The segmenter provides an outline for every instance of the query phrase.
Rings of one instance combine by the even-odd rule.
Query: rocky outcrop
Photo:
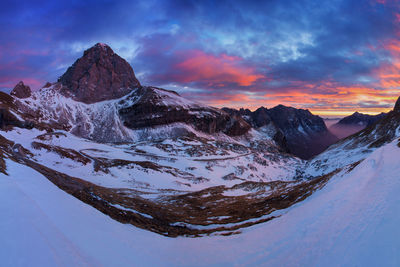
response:
[[[313,114],[307,110],[279,105],[271,109],[268,109],[264,107],[259,108],[253,112],[247,109],[242,109],[238,110],[226,108],[222,109],[230,114],[240,116],[253,127],[257,129],[269,125],[276,128],[276,133],[273,140],[281,146],[284,150],[304,159],[307,159],[323,151],[330,145],[339,140],[334,135],[329,132],[322,118]]]
[[[394,107],[393,111],[398,112],[400,112],[400,97],[399,97],[396,102]]]
[[[122,106],[119,110],[119,114],[125,126],[132,129],[136,129],[166,125],[174,123],[185,123],[192,126],[199,131],[210,134],[221,132],[231,136],[236,136],[244,134],[252,127],[240,117],[230,115],[218,109],[213,108],[193,103],[185,103],[185,100],[175,92],[153,87],[140,87],[130,98],[138,99],[134,101],[128,98],[122,102]],[[132,104],[124,104],[130,101],[132,101]]]
[[[252,116],[252,120],[255,127],[261,127],[270,123],[272,120],[269,114],[268,109],[264,107],[261,107],[259,108],[253,112]]]
[[[30,87],[24,84],[23,81],[20,81],[13,89],[10,93],[10,95],[14,96],[21,99],[30,97],[32,93]]]
[[[15,126],[15,127],[32,129],[34,126],[35,125],[31,122],[27,122],[18,120],[7,108],[0,108],[0,128],[1,130],[5,130],[11,127]]]
[[[250,126],[256,129],[266,126],[270,128],[266,137],[271,138],[277,144],[281,151],[289,153],[290,151],[286,138],[282,131],[272,122],[271,118],[268,114],[268,109],[264,107],[259,108],[253,112],[248,109],[241,108],[238,110],[231,108],[227,108],[225,107],[221,109],[230,115],[243,118]]]
[[[76,61],[58,80],[63,86],[62,93],[67,96],[71,96],[74,100],[86,103],[93,103],[101,101],[119,98],[128,94],[135,88],[139,87],[140,83],[136,78],[133,70],[129,63],[119,56],[108,46],[104,44],[99,43],[84,52],[83,56]]]
[[[46,84],[42,87],[44,88],[48,88],[52,86],[52,83],[48,82],[46,82]]]
[[[267,125],[272,121],[269,115],[268,114],[268,109],[264,107],[259,108],[253,112],[248,109],[246,109],[242,108],[238,110],[230,108],[223,108],[221,109],[231,115],[239,116],[241,117],[253,127],[256,128],[261,127]]]
[[[329,132],[322,118],[312,114],[309,110],[299,109],[280,105],[268,110],[268,113],[274,123],[283,133],[287,140],[290,151],[301,158],[308,159],[322,152],[330,145],[338,141],[338,138]]]

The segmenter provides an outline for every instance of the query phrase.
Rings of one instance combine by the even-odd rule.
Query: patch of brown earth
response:
[[[79,162],[85,165],[91,162],[91,160],[87,157],[79,153],[74,150],[61,147],[57,146],[54,146],[38,142],[32,142],[32,147],[37,150],[44,149],[50,152],[53,152],[57,154],[63,158],[68,158],[74,161]]]

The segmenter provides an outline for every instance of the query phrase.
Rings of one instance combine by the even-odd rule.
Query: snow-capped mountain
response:
[[[112,51],[106,44],[97,44],[85,51],[83,56],[76,61],[56,83],[48,83],[38,91],[32,92],[21,83],[16,86],[10,94],[16,98],[12,101],[16,107],[15,111],[25,120],[53,129],[66,130],[77,136],[101,142],[121,142],[134,141],[191,135],[212,134],[220,134],[224,136],[240,136],[246,134],[251,128],[241,117],[231,116],[223,111],[182,98],[178,93],[159,88],[148,86],[141,86],[129,64]]]
[[[15,99],[16,110],[24,119],[48,126],[53,129],[66,130],[80,137],[86,138],[101,142],[121,142],[147,140],[151,138],[157,139],[167,137],[175,137],[187,135],[206,134],[220,134],[230,136],[245,135],[251,127],[240,118],[232,117],[220,110],[202,105],[182,98],[177,93],[154,87],[141,87],[132,89],[128,95],[117,99],[106,100],[89,104],[77,101],[60,93],[63,87],[59,82],[35,92],[30,97],[19,100]],[[171,128],[171,124],[176,126]]]

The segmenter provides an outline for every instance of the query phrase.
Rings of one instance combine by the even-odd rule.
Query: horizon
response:
[[[4,30],[0,34],[0,90],[9,91],[21,80],[35,91],[49,81],[55,82],[84,51],[99,42],[108,44],[114,51],[129,62],[141,83],[176,91],[183,96],[214,107],[248,108],[254,110],[262,106],[270,108],[280,104],[309,110],[314,114],[323,117],[344,117],[357,112],[372,115],[390,111],[400,94],[400,42],[396,40],[400,35],[400,10],[395,1],[337,1],[321,4],[306,0],[286,2],[272,1],[260,4],[245,1],[223,2],[204,2],[156,1],[149,3],[94,1],[74,2],[28,1],[18,4],[11,1],[4,2],[1,14],[0,24]]]

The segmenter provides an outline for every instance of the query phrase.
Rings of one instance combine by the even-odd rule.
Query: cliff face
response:
[[[331,133],[327,128],[322,118],[313,114],[307,110],[279,105],[273,108],[269,109],[262,107],[259,108],[253,112],[247,109],[242,109],[238,110],[226,108],[222,109],[224,110],[232,115],[240,116],[253,127],[257,129],[268,125],[276,129],[276,134],[273,139],[285,150],[303,159],[307,159],[322,152],[324,150],[330,145],[338,141],[338,138]]]
[[[86,103],[93,103],[101,101],[119,98],[128,94],[135,88],[140,87],[140,83],[136,78],[133,70],[129,63],[119,56],[107,45],[99,43],[85,51],[83,56],[76,61],[58,80],[63,86],[62,92],[64,95],[71,96],[74,100]]]
[[[194,127],[196,130],[210,134],[221,132],[231,136],[236,136],[244,134],[252,127],[240,117],[230,115],[218,109],[209,107],[192,102],[185,99],[175,92],[153,87],[141,87],[129,97],[136,100],[126,104],[124,102],[119,110],[119,114],[125,126],[132,129],[137,129],[165,125],[173,123],[185,123]]]

